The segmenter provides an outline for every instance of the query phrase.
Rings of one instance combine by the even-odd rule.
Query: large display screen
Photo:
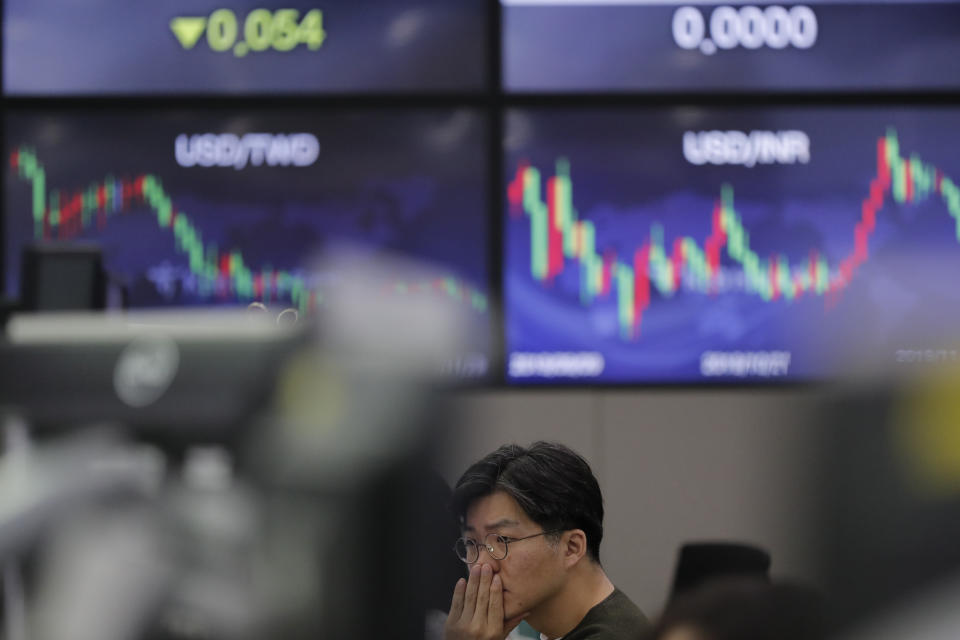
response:
[[[284,3],[255,0],[180,0],[156,2],[131,2],[124,0],[4,0],[3,25],[4,92],[9,95],[210,94],[283,94],[396,91],[473,91],[485,89],[487,12],[484,0],[330,0]]]
[[[960,2],[911,0],[815,0],[799,3],[769,3],[686,2],[681,0],[503,0],[503,78],[507,90],[526,92],[569,92],[676,91],[680,92],[783,91],[940,90],[960,88],[960,6]]]
[[[841,373],[956,360],[960,303],[960,110],[915,107],[863,108],[790,107],[693,108],[515,109],[507,114],[504,285],[509,378],[516,383],[543,382],[688,383],[822,380]]]
[[[338,274],[310,269],[314,256],[343,243],[372,256],[389,254],[425,261],[440,269],[435,280],[384,282],[385,295],[432,295],[459,305],[472,324],[468,332],[478,356],[467,368],[484,369],[491,348],[488,291],[486,117],[473,109],[299,109],[65,112],[52,110],[10,111],[5,119],[6,165],[4,216],[6,294],[17,297],[21,248],[34,240],[91,241],[101,245],[109,278],[127,288],[130,307],[245,305],[256,301],[276,310],[288,307],[310,314],[339,286]]]

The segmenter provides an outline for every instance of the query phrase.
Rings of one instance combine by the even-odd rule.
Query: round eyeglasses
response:
[[[508,544],[561,531],[564,529],[555,529],[519,538],[508,537],[493,533],[486,535],[482,542],[470,538],[462,537],[455,542],[454,550],[459,559],[467,564],[472,564],[478,561],[481,548],[486,549],[491,558],[498,560],[504,559],[508,552]]]

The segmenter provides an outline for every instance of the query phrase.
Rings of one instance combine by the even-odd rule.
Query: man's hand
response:
[[[526,614],[504,621],[502,584],[499,575],[494,575],[490,566],[474,564],[471,568],[468,580],[459,579],[455,587],[450,610],[445,627],[445,640],[503,640],[520,622]]]

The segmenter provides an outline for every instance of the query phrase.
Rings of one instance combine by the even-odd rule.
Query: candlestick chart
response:
[[[489,324],[482,161],[468,158],[483,142],[483,122],[475,113],[442,110],[415,114],[329,111],[314,115],[283,109],[272,112],[106,114],[70,113],[10,114],[5,127],[8,142],[4,219],[6,293],[15,298],[19,290],[19,253],[24,244],[35,241],[94,242],[102,247],[108,276],[128,289],[130,307],[241,305],[257,300],[278,309],[289,305],[308,314],[341,286],[342,274],[311,268],[312,258],[343,243],[372,256],[387,254],[422,260],[434,267],[429,278],[413,280],[401,276],[382,282],[384,295],[431,296],[454,303],[478,324],[473,334],[486,352]]]
[[[960,192],[956,180],[958,163],[943,135],[958,117],[944,110],[785,110],[773,111],[688,111],[591,114],[514,112],[510,125],[529,140],[508,152],[505,289],[511,376],[514,380],[584,379],[651,382],[762,379],[818,379],[843,370],[846,358],[883,366],[916,359],[956,359],[956,330],[947,318],[960,304],[951,282],[960,264]],[[785,153],[777,141],[798,141],[796,153]]]

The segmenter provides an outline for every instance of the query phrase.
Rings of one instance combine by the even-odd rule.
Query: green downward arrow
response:
[[[176,17],[170,20],[170,28],[184,49],[191,50],[203,33],[206,26],[206,17]]]

